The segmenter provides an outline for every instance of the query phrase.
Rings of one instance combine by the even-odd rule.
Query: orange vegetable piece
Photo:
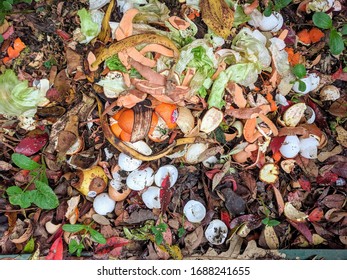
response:
[[[7,50],[7,51],[9,58],[15,58],[19,56],[19,51],[18,51],[12,47],[10,45]]]
[[[131,140],[131,134],[129,134],[124,131],[123,130],[120,134],[120,139],[123,141],[130,142]]]
[[[277,151],[273,154],[272,158],[273,156],[273,158],[276,163],[280,161],[282,156],[280,152],[281,151]]]
[[[305,29],[301,30],[301,31],[297,33],[298,38],[301,43],[308,45],[312,43],[310,35],[308,29]]]
[[[301,59],[301,57],[300,53],[295,53],[293,48],[287,47],[286,49],[285,47],[285,50],[288,54],[288,62],[289,62],[291,66],[293,66],[299,63],[300,63]]]
[[[177,126],[176,121],[178,116],[177,105],[173,104],[166,103],[162,103],[155,107],[155,111],[165,122],[169,129],[173,129]]]
[[[22,41],[20,38],[16,38],[18,39],[15,39],[14,44],[14,49],[18,51],[19,52],[21,52],[24,48],[25,50],[26,46]]]
[[[313,27],[315,28],[313,28],[309,31],[309,35],[312,42],[312,43],[316,43],[320,41],[325,35],[320,29]]]
[[[271,112],[273,112],[277,110],[277,106],[275,100],[274,102],[273,97],[271,93],[267,93],[266,96],[267,101],[270,103],[271,108]]]
[[[12,59],[8,57],[4,57],[3,60],[4,65],[5,64],[11,60]]]
[[[118,120],[118,123],[121,129],[125,132],[129,134],[131,134],[133,129],[134,121],[134,117],[135,115],[133,110],[131,109],[127,109],[129,110],[125,110],[120,116]]]
[[[110,125],[111,131],[119,138],[122,131],[122,130],[119,126],[118,122],[114,122],[114,123]]]

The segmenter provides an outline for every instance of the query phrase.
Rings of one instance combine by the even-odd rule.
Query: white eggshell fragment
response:
[[[340,98],[340,90],[335,86],[331,85],[327,85],[322,88],[320,92],[320,100],[323,101],[334,101]]]
[[[312,137],[304,138],[300,139],[300,153],[302,157],[309,159],[316,159],[317,157],[319,143],[317,139],[316,138],[311,136]]]
[[[289,135],[288,137],[287,135],[279,150],[283,157],[288,158],[293,158],[297,156],[300,150],[300,142],[299,138],[295,135]]]
[[[314,123],[316,116],[315,111],[311,108],[313,107],[307,106],[305,107],[307,107],[304,114],[305,114],[306,119],[306,123],[310,124]]]
[[[306,87],[307,88],[303,91],[300,91],[299,88],[299,83],[297,80],[294,84],[292,88],[296,93],[305,94],[314,90],[317,88],[320,82],[320,77],[315,73],[310,73],[308,76],[300,80],[305,83]]]
[[[142,199],[146,206],[150,209],[157,208],[157,209],[161,208],[160,197],[160,188],[154,186],[150,186],[142,195]]]
[[[152,150],[147,143],[141,140],[133,143],[128,142],[124,142],[126,145],[132,148],[140,153],[144,155],[150,155],[154,152]]]
[[[283,18],[281,14],[276,12],[274,12],[268,17],[264,16],[261,22],[260,21],[259,29],[263,31],[267,31],[276,32],[280,30],[283,24]]]
[[[133,171],[137,169],[142,163],[142,161],[137,159],[135,159],[123,153],[120,153],[118,159],[118,164],[121,169],[125,171]]]
[[[227,237],[228,229],[225,223],[222,221],[218,219],[214,219],[216,220],[212,220],[205,231],[205,236],[208,241],[214,245],[219,245],[223,243]]]
[[[95,198],[93,202],[94,211],[100,215],[105,215],[108,213],[113,211],[115,207],[115,201],[111,199],[107,193],[102,193],[95,197]]]
[[[205,218],[206,214],[206,209],[204,205],[200,202],[195,200],[189,200],[185,205],[183,211],[184,214],[189,222],[195,223],[199,223],[200,222]]]
[[[208,158],[201,163],[207,168],[212,168],[218,161],[217,157],[216,156],[212,156]]]
[[[185,161],[190,164],[194,164],[198,163],[199,156],[205,151],[208,149],[208,144],[206,143],[196,143],[189,145],[189,146],[185,155]]]
[[[156,173],[154,179],[157,186],[161,187],[163,181],[168,174],[170,177],[170,187],[172,187],[176,182],[178,178],[178,172],[177,168],[173,165],[164,165],[159,168]]]
[[[135,170],[131,172],[128,176],[126,180],[126,185],[131,189],[137,191],[142,190],[147,186],[149,186],[153,184],[154,180],[154,171],[152,168],[148,167],[142,170]]]

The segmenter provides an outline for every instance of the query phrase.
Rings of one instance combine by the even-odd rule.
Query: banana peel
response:
[[[106,43],[109,41],[110,37],[110,27],[109,23],[111,14],[115,3],[115,0],[111,0],[105,14],[104,18],[103,18],[101,31],[98,36],[98,39],[103,42]]]
[[[96,97],[97,102],[98,106],[98,111],[100,119],[100,124],[103,131],[105,137],[118,151],[123,153],[131,157],[144,161],[148,161],[157,160],[171,153],[175,147],[182,145],[190,144],[195,143],[196,138],[194,137],[181,138],[176,140],[170,145],[163,150],[156,154],[147,156],[140,153],[128,146],[122,141],[113,134],[110,128],[106,114],[103,114],[103,107],[102,103],[98,97]]]
[[[202,15],[202,19],[209,28],[217,35],[222,37],[226,39],[230,36],[232,27],[234,20],[234,13],[233,11],[224,0],[200,0],[200,7]]]
[[[101,51],[97,56],[95,61],[91,65],[92,68],[97,67],[104,61],[114,55],[131,47],[134,47],[140,44],[145,43],[150,43],[159,44],[172,50],[174,55],[174,59],[178,59],[179,55],[179,51],[175,44],[171,41],[168,37],[153,33],[144,33],[130,36],[123,39],[112,44],[107,48],[102,49]]]

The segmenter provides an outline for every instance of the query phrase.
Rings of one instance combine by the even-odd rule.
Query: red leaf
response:
[[[320,129],[325,131],[327,134],[331,135],[331,130],[330,132],[329,126],[326,119],[325,114],[323,114],[321,109],[319,108],[315,102],[314,102],[309,98],[307,98],[305,102],[306,102],[306,105],[310,106],[314,111],[316,115],[316,117],[315,122]]]
[[[48,135],[49,134],[45,133],[43,134],[39,134],[31,136],[25,137],[27,138],[22,139],[15,149],[15,152],[18,153],[22,154],[26,156],[30,156],[36,153],[42,148],[45,146],[48,140]]]
[[[166,212],[168,206],[171,200],[172,195],[172,191],[170,188],[170,175],[167,175],[164,179],[161,185],[160,193],[161,211],[162,214]]]
[[[310,230],[305,222],[296,222],[289,220],[287,221],[295,228],[306,238],[309,243],[312,243],[312,234]]]
[[[311,191],[311,183],[307,180],[301,177],[301,178],[298,179],[298,181],[302,189],[309,192]]]
[[[14,27],[12,24],[2,35],[5,41],[6,40],[14,33]]]
[[[287,136],[281,136],[279,137],[273,137],[271,141],[270,146],[271,149],[273,154],[274,154],[279,151],[280,148],[286,137]]]
[[[323,210],[322,209],[318,207],[318,208],[313,209],[309,215],[308,220],[311,222],[318,222],[323,218],[324,214]]]
[[[330,185],[336,182],[339,176],[332,172],[327,172],[322,175],[319,175],[316,180],[317,184],[322,185]]]
[[[336,80],[338,80],[347,81],[347,74],[345,71],[344,73],[341,65],[340,65],[339,69],[334,73],[333,73],[331,77]]]
[[[62,236],[60,236],[54,241],[47,256],[46,255],[46,260],[62,260],[63,258],[63,243]]]
[[[120,254],[122,250],[123,246],[127,245],[130,241],[127,239],[119,237],[110,237],[109,239],[108,237],[106,244],[98,244],[95,250],[95,252],[98,256],[99,255],[109,254],[115,257],[120,255]]]
[[[64,31],[60,29],[57,29],[56,32],[56,34],[62,38],[63,40],[67,40],[71,39],[71,35],[70,35]]]
[[[229,212],[225,209],[222,209],[221,212],[221,219],[226,225],[230,225],[231,219]]]
[[[212,180],[215,174],[221,171],[220,169],[213,169],[206,171],[205,174],[210,180]]]

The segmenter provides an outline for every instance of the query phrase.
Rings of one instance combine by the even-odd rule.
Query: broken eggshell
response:
[[[222,244],[225,240],[227,236],[228,232],[228,229],[225,223],[222,221],[218,219],[216,219],[211,221],[205,231],[205,236],[208,241],[214,245],[218,245]]]
[[[176,121],[177,124],[180,129],[185,135],[191,132],[192,129],[194,128],[195,120],[193,115],[189,109],[185,107],[178,107],[178,117]]]
[[[255,9],[254,9],[250,15],[251,19],[248,23],[252,26],[257,27],[262,31],[267,31],[276,32],[280,30],[282,28],[283,24],[283,18],[281,14],[277,12],[275,12],[271,13],[271,15],[267,17],[262,14],[259,10]]]
[[[300,151],[300,142],[299,138],[295,135],[287,135],[279,150],[283,157],[288,158],[293,158],[297,156]]]
[[[324,86],[320,91],[320,100],[323,101],[334,101],[340,98],[340,91],[336,86],[332,85],[326,85],[328,86]]]
[[[172,187],[176,182],[178,178],[178,172],[177,168],[173,165],[163,165],[165,166],[161,166],[157,171],[154,177],[155,184],[160,187],[162,186],[162,183],[168,174],[170,178],[170,187]]]
[[[132,143],[130,142],[124,142],[126,145],[132,148],[140,153],[144,155],[150,155],[154,152],[152,150],[147,143],[142,140]]]
[[[306,107],[305,103],[300,102],[302,103],[297,103],[291,106],[284,112],[283,117],[283,122],[285,126],[291,127],[295,127],[301,120],[305,113],[307,107]]]
[[[297,80],[294,84],[292,88],[296,93],[305,94],[314,90],[317,88],[320,82],[320,77],[315,73],[311,73],[306,77],[301,79],[302,82],[305,83],[306,87],[304,91],[299,90],[299,83]]]
[[[209,133],[215,130],[219,125],[222,121],[224,116],[221,110],[218,109],[214,107],[212,107],[206,112],[202,118],[201,124],[200,127],[200,131],[207,133]]]
[[[126,185],[132,190],[138,191],[142,190],[147,186],[149,186],[153,184],[154,180],[154,171],[151,167],[147,167],[147,168],[140,170],[135,170],[131,172],[128,176],[126,180]]]
[[[309,159],[316,159],[318,155],[317,156],[319,143],[318,141],[315,137],[311,136],[307,138],[301,138],[300,141],[300,153],[302,157]]]
[[[95,197],[95,198],[93,202],[93,207],[96,213],[100,215],[105,215],[113,211],[115,207],[115,204],[116,202],[110,198],[110,196],[106,193],[102,193]]]
[[[271,163],[267,163],[260,169],[259,176],[260,180],[265,183],[269,184],[273,184],[278,180],[279,172],[279,167],[275,164]]]
[[[142,163],[142,161],[131,157],[123,153],[120,153],[118,157],[118,164],[121,169],[125,171],[133,171],[140,167],[140,166]]]
[[[111,199],[112,199],[117,202],[120,201],[122,201],[130,194],[131,190],[131,189],[126,186],[122,181],[122,177],[120,176],[118,172],[114,172],[116,173],[112,173],[113,179],[109,182],[108,193]]]
[[[147,190],[143,192],[141,196],[143,201],[148,208],[151,209],[155,209],[153,208],[159,209],[161,208],[160,197],[160,188],[153,186],[152,186],[147,189]]]
[[[199,223],[200,222],[205,218],[206,214],[206,209],[204,205],[200,202],[195,200],[189,200],[185,205],[183,211],[184,214],[189,222],[195,223]]]
[[[206,143],[195,143],[190,145],[189,145],[186,153],[184,157],[185,162],[191,164],[195,164],[199,162],[199,159],[200,155],[208,149],[208,144]]]

